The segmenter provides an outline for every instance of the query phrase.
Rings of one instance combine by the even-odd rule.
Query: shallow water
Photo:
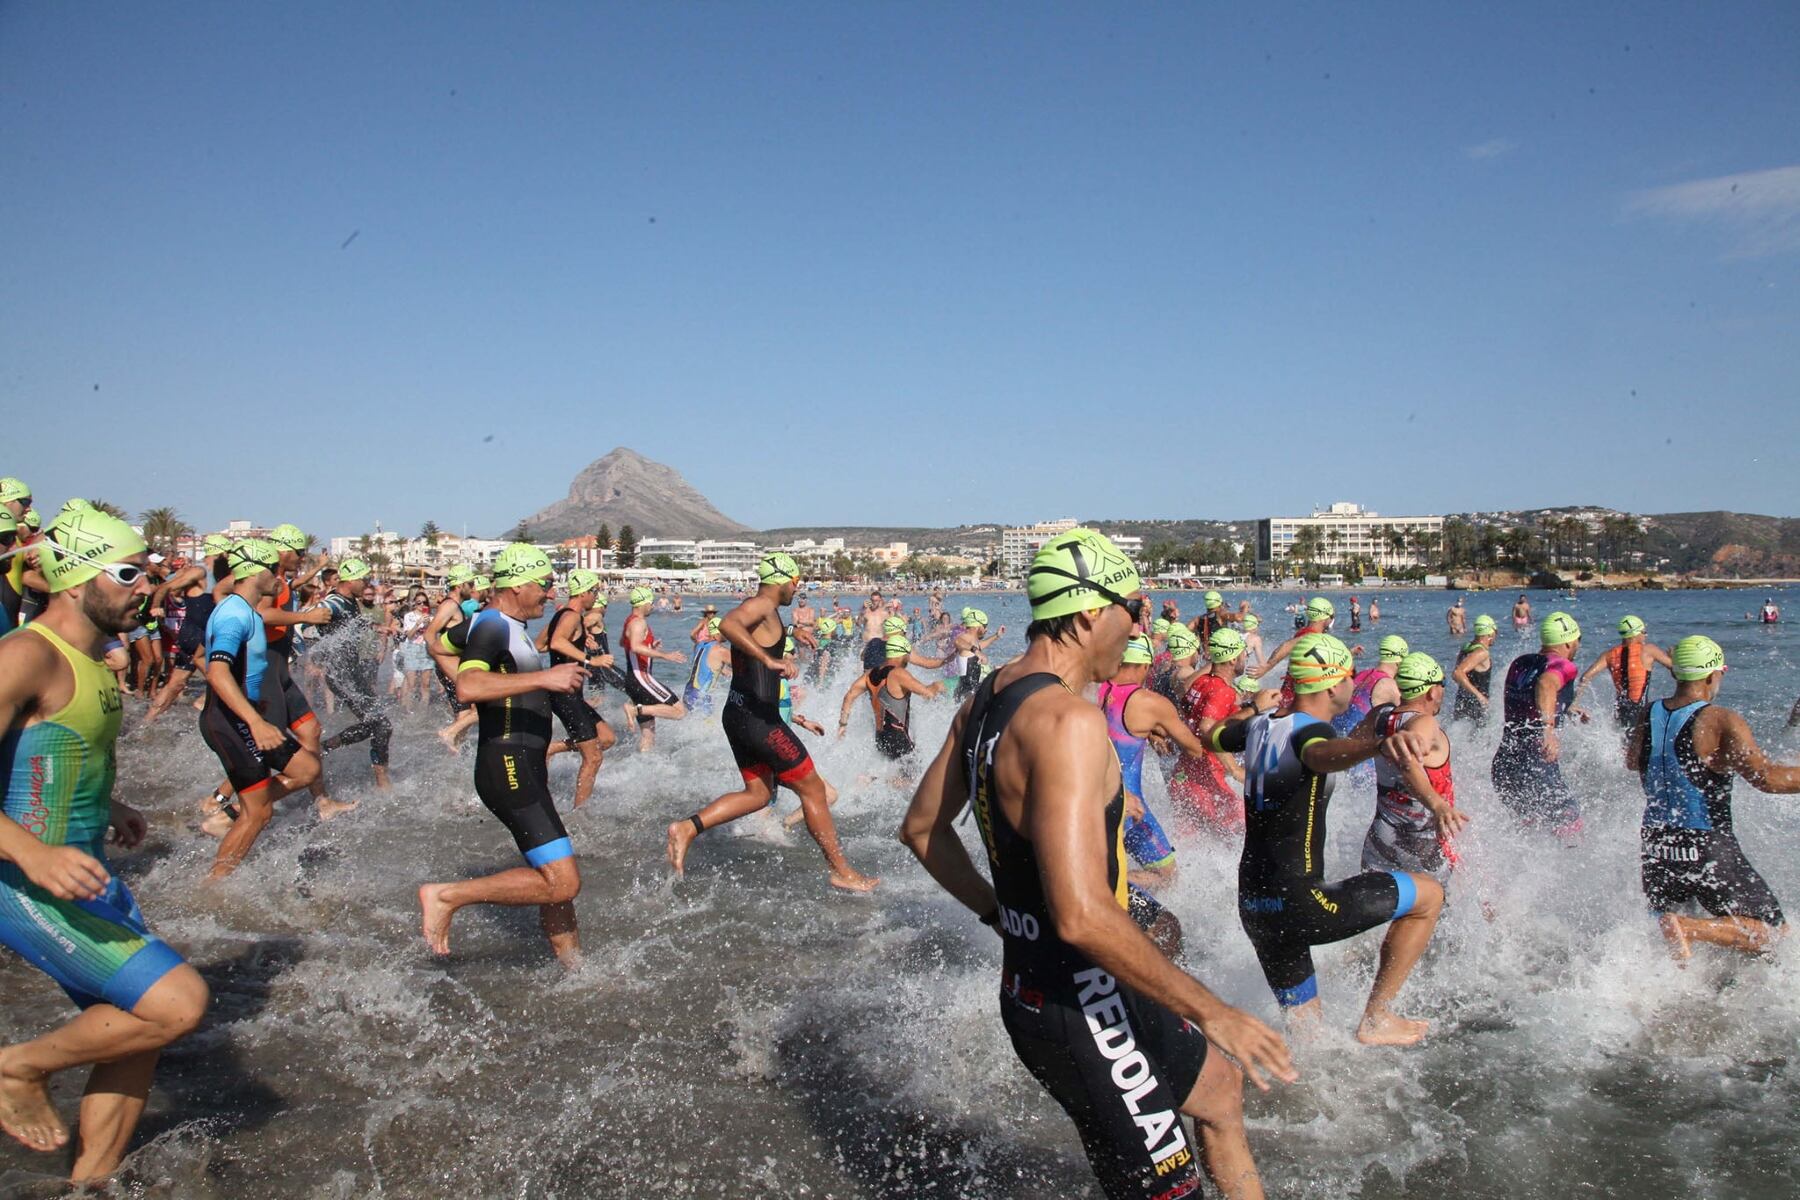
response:
[[[365,755],[353,749],[328,760],[335,791],[364,805],[326,826],[288,805],[237,876],[212,891],[199,888],[215,844],[189,830],[192,806],[217,774],[187,712],[121,739],[119,796],[153,816],[147,845],[116,861],[157,929],[204,971],[215,997],[206,1025],[167,1053],[119,1195],[196,1196],[1098,1196],[1070,1124],[1015,1062],[994,1009],[999,943],[935,886],[891,836],[906,801],[870,748],[863,714],[845,743],[803,736],[844,796],[835,812],[851,862],[885,878],[873,897],[833,893],[811,840],[755,816],[698,841],[684,881],[671,883],[662,860],[663,830],[737,779],[716,722],[662,723],[653,753],[622,745],[605,763],[593,803],[567,818],[584,870],[579,910],[588,965],[570,977],[552,965],[531,910],[467,909],[457,916],[450,960],[431,959],[418,936],[417,884],[513,866],[511,841],[473,797],[470,746],[453,762],[431,737],[439,712],[400,716],[390,795],[370,791]],[[1317,952],[1328,1028],[1300,1052],[1301,1084],[1248,1099],[1252,1144],[1272,1196],[1762,1196],[1799,1194],[1796,956],[1744,963],[1705,953],[1684,973],[1671,968],[1643,911],[1635,856],[1641,793],[1619,763],[1610,717],[1567,735],[1568,777],[1589,805],[1586,843],[1569,851],[1509,826],[1486,778],[1497,729],[1455,729],[1459,802],[1475,815],[1449,911],[1403,1002],[1437,1024],[1432,1039],[1414,1051],[1367,1051],[1349,1037],[1375,962],[1371,936]],[[1796,635],[1743,622],[1761,593],[1592,594],[1564,603],[1590,631],[1585,666],[1623,612],[1639,613],[1665,648],[1687,631],[1718,638],[1732,666],[1722,700],[1745,712],[1763,743],[1791,761],[1796,743],[1781,729],[1796,690]],[[1191,970],[1231,1001],[1273,1019],[1274,1006],[1234,915],[1235,847],[1182,841],[1182,876],[1166,897],[1187,928]],[[1800,838],[1790,801],[1739,787],[1736,813],[1745,848],[1779,895],[1800,904]],[[71,1012],[52,983],[10,958],[0,975],[8,1038],[40,1032]],[[1450,665],[1443,592],[1386,593],[1380,633],[1400,632]],[[1331,809],[1333,874],[1353,872],[1373,801],[1341,786]],[[63,1160],[8,1146],[0,1150],[0,1193],[54,1195]],[[1017,596],[976,601],[1010,630],[1000,649],[1016,651],[1025,621]],[[1290,593],[1255,593],[1269,646],[1283,637]],[[922,747],[937,746],[951,715],[946,703],[914,705]],[[848,673],[799,708],[830,728]],[[652,622],[668,643],[685,647],[689,619],[663,613]],[[573,789],[574,758],[552,765],[563,804]],[[1512,593],[1469,601],[1505,622]],[[81,1080],[72,1074],[55,1091],[71,1116]],[[1495,659],[1525,648],[1505,629]],[[1604,679],[1589,706],[1610,713]]]

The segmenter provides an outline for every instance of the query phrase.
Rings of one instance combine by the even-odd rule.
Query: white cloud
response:
[[[1511,139],[1495,138],[1484,142],[1463,147],[1462,152],[1466,158],[1477,161],[1497,158],[1510,153],[1517,148],[1517,143]]]
[[[1800,165],[1698,180],[1639,192],[1628,199],[1627,212],[1661,218],[1722,225],[1738,234],[1737,255],[1755,257],[1800,250]]]

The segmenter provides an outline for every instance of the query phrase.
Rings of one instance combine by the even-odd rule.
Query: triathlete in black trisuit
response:
[[[1380,965],[1358,1032],[1359,1040],[1375,1044],[1411,1044],[1423,1038],[1428,1023],[1400,1018],[1389,1007],[1430,939],[1442,905],[1442,888],[1428,875],[1397,871],[1369,872],[1329,884],[1325,882],[1326,812],[1332,790],[1332,775],[1384,752],[1373,712],[1348,737],[1340,737],[1329,722],[1348,708],[1354,691],[1352,655],[1342,642],[1328,634],[1311,634],[1294,643],[1287,662],[1295,694],[1294,707],[1227,720],[1212,732],[1214,749],[1244,754],[1246,827],[1239,871],[1239,916],[1278,1003],[1292,1015],[1316,1020],[1321,1010],[1310,947],[1342,940],[1393,921],[1383,945]],[[1425,754],[1431,744],[1404,727],[1385,740],[1390,752],[1402,761]]]
[[[721,619],[720,633],[732,644],[732,678],[727,704],[720,720],[745,786],[715,800],[696,813],[670,824],[667,831],[667,857],[677,876],[683,872],[688,849],[701,832],[765,808],[772,802],[777,785],[789,786],[800,799],[807,826],[826,858],[831,885],[847,890],[869,891],[880,881],[853,870],[843,856],[829,810],[826,785],[781,710],[781,685],[798,673],[797,663],[785,656],[786,631],[778,609],[792,602],[799,580],[799,567],[789,555],[777,552],[764,556],[758,564],[759,590]]]
[[[572,807],[581,808],[589,799],[606,750],[616,744],[616,736],[580,690],[568,694],[551,694],[549,704],[565,730],[565,739],[550,744],[547,752],[550,756],[573,749],[580,754],[581,760]],[[540,633],[538,644],[554,664],[578,663],[585,673],[599,667],[613,666],[610,654],[597,658],[590,653],[585,618],[600,594],[598,573],[580,568],[568,574],[569,605],[558,610]]]
[[[999,1009],[1018,1057],[1070,1116],[1107,1197],[1190,1196],[1201,1187],[1182,1114],[1197,1120],[1205,1171],[1228,1197],[1260,1198],[1263,1193],[1244,1133],[1241,1100],[1243,1067],[1262,1088],[1264,1070],[1289,1081],[1296,1077],[1280,1037],[1260,1021],[1225,1004],[1161,953],[1127,916],[1123,777],[1102,712],[1078,694],[1091,683],[1114,675],[1143,604],[1137,572],[1107,539],[1090,529],[1076,529],[1052,539],[1036,555],[1027,582],[1033,615],[1025,655],[986,678],[954,723],[909,807],[900,836],[938,883],[1000,933],[1004,944]],[[952,822],[972,800],[993,883],[974,867]]]
[[[492,572],[497,600],[470,623],[457,678],[458,697],[477,706],[479,714],[475,783],[482,802],[508,828],[528,865],[461,882],[424,884],[419,891],[425,941],[435,954],[449,954],[449,926],[457,908],[478,903],[539,907],[541,928],[559,960],[573,966],[580,949],[573,902],[581,887],[573,850],[549,791],[545,755],[551,732],[549,694],[578,692],[586,671],[576,664],[548,665],[525,630],[525,622],[540,616],[555,581],[549,557],[530,543],[512,543],[497,556]]]

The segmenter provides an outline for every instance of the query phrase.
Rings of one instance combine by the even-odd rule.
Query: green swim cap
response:
[[[986,628],[989,622],[988,615],[982,610],[974,608],[964,609],[963,623],[966,628]]]
[[[1308,694],[1326,691],[1351,677],[1354,669],[1353,657],[1344,643],[1330,634],[1316,633],[1303,636],[1295,643],[1290,653],[1288,674],[1293,681],[1293,689],[1296,694]]]
[[[1473,630],[1477,637],[1498,632],[1498,627],[1494,618],[1485,614],[1474,617]]]
[[[14,517],[9,509],[0,508],[0,533],[16,532],[18,526],[18,519]]]
[[[1328,599],[1321,597],[1314,597],[1308,601],[1305,610],[1308,620],[1329,620],[1335,616],[1335,608]]]
[[[1247,642],[1243,635],[1235,629],[1223,628],[1214,632],[1207,641],[1207,653],[1209,660],[1215,663],[1226,663],[1241,657],[1246,650]]]
[[[708,620],[706,627],[708,633],[716,637],[720,634],[721,622],[721,618],[713,617]]]
[[[1627,615],[1618,623],[1618,630],[1620,637],[1624,639],[1644,634],[1647,628],[1645,622],[1640,618],[1634,615]]]
[[[837,626],[834,618],[822,616],[817,619],[815,626],[817,633],[829,637],[835,634]]]
[[[1406,658],[1410,649],[1409,645],[1405,639],[1398,635],[1388,635],[1381,638],[1378,647],[1378,656],[1380,662],[1399,662]]]
[[[234,580],[243,580],[264,571],[273,573],[280,565],[280,548],[266,539],[248,538],[234,543],[226,556]]]
[[[473,568],[467,564],[458,563],[451,566],[446,575],[446,584],[450,587],[457,587],[470,582],[475,578],[475,573]]]
[[[71,514],[57,523],[50,533],[39,545],[39,564],[52,594],[91,580],[101,573],[100,566],[119,562],[144,551],[147,547],[141,536],[123,521],[96,511]]]
[[[1672,650],[1673,673],[1678,680],[1693,681],[1705,679],[1715,672],[1726,670],[1726,666],[1722,648],[1712,639],[1703,635],[1691,635],[1681,639]]]
[[[1142,635],[1133,635],[1128,641],[1124,649],[1122,661],[1126,664],[1151,664],[1154,659],[1154,649],[1149,639]]]
[[[340,580],[353,582],[367,578],[371,573],[372,569],[368,562],[360,558],[352,557],[341,561],[338,566],[338,572]]]
[[[228,553],[232,546],[232,539],[223,533],[206,534],[202,541],[202,550],[205,556],[212,557]]]
[[[41,528],[41,518],[34,506],[25,510],[20,519],[27,528],[35,531]]]
[[[907,631],[907,622],[905,618],[897,616],[889,616],[883,620],[882,627],[883,637],[890,637],[897,635],[905,635]]]
[[[784,656],[792,656],[795,652],[795,640],[791,634],[784,636]]]
[[[1574,643],[1581,638],[1581,630],[1574,618],[1565,612],[1558,611],[1550,614],[1540,622],[1539,631],[1541,645],[1547,647]]]
[[[639,585],[631,588],[628,593],[628,602],[634,608],[654,603],[655,595],[653,589],[647,586]]]
[[[477,591],[487,591],[492,589],[492,581],[488,575],[476,575],[471,582],[472,582]]]
[[[1252,613],[1244,615],[1242,623],[1245,631],[1252,631],[1260,627],[1260,618],[1256,615]]]
[[[959,616],[960,622],[965,626],[969,624],[971,617],[977,610],[970,606],[966,606],[961,609]]]
[[[1221,593],[1215,590],[1210,590],[1204,593],[1203,602],[1205,606],[1208,610],[1219,608],[1223,605],[1224,599]]]
[[[304,552],[310,543],[310,538],[298,527],[290,523],[284,523],[269,532],[267,540],[285,549],[298,553]]]
[[[17,477],[2,477],[0,481],[0,503],[20,501],[32,495],[30,487]]]
[[[516,588],[532,582],[547,583],[553,580],[554,568],[547,554],[536,545],[526,542],[513,542],[501,550],[494,562],[492,570],[493,583],[496,588],[505,589]]]
[[[1200,643],[1197,635],[1180,623],[1172,623],[1168,632],[1167,648],[1172,658],[1176,660],[1186,659],[1198,653],[1200,649]]]
[[[1079,528],[1054,536],[1035,553],[1025,584],[1033,621],[1103,609],[1141,588],[1141,579],[1132,562],[1104,535],[1089,528]]]
[[[757,570],[759,579],[762,584],[777,584],[800,579],[800,569],[797,563],[789,554],[782,552],[772,552],[763,556],[758,563]]]
[[[58,519],[71,512],[88,512],[97,511],[87,500],[75,496],[65,501],[58,515]]]
[[[1167,617],[1157,617],[1152,623],[1151,629],[1153,634],[1159,636],[1164,636],[1168,635],[1173,624]]]
[[[1252,695],[1260,691],[1262,686],[1261,681],[1254,676],[1246,674],[1236,677],[1234,684],[1237,691]]]
[[[1411,652],[1404,656],[1396,673],[1395,680],[1403,700],[1410,700],[1424,694],[1430,687],[1442,684],[1445,678],[1441,665],[1430,655],[1422,652]]]
[[[599,574],[591,570],[578,568],[570,571],[567,580],[568,594],[572,597],[584,594],[597,588],[601,583]]]
[[[903,657],[909,654],[912,648],[910,641],[904,634],[897,634],[885,638],[885,658],[892,659]]]

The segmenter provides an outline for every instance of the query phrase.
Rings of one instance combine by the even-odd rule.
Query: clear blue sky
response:
[[[1390,513],[1592,502],[1651,512],[1713,507],[1800,514],[1800,4],[1304,5],[549,5],[0,4],[0,393],[10,416],[0,464],[53,504],[71,493],[178,509],[205,529],[234,516],[299,522],[321,535],[438,522],[492,534],[562,493],[578,468],[620,443],[675,466],[727,513],[750,524],[926,524],[1084,516],[1247,517],[1353,498]]]

